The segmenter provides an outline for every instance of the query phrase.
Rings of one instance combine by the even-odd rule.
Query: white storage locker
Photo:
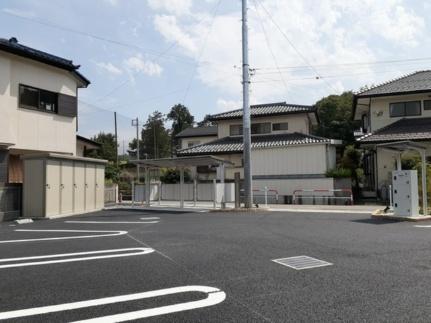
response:
[[[85,163],[81,162],[75,162],[74,167],[74,212],[77,213],[81,213],[85,211]]]
[[[107,161],[95,159],[78,157],[56,154],[24,155],[23,210],[23,216],[28,217],[41,217],[65,215],[69,215],[100,210],[104,207],[104,175],[105,165]]]
[[[393,171],[392,174],[393,198],[394,216],[419,216],[419,208],[418,189],[417,170],[402,170],[400,171]]]
[[[85,168],[85,211],[91,211],[96,209],[96,178],[95,165],[91,163],[86,163]]]

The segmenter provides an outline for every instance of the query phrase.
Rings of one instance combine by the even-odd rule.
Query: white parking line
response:
[[[423,228],[431,228],[431,225],[414,225],[414,227]]]
[[[78,322],[101,322],[105,323],[116,322],[121,322],[156,316],[211,306],[218,304],[225,300],[226,294],[217,288],[205,286],[183,286],[140,293],[123,295],[70,303],[31,308],[0,313],[0,320],[18,318],[50,313],[77,309],[117,303],[169,295],[190,292],[200,292],[205,293],[207,297],[201,300],[182,303],[130,312],[106,316],[80,321]]]
[[[83,257],[51,260],[30,262],[20,263],[15,263],[2,265],[0,264],[0,269],[9,268],[29,266],[44,265],[49,264],[82,261],[111,258],[134,256],[148,254],[154,252],[154,249],[150,248],[143,248],[140,247],[136,248],[129,248],[117,249],[103,250],[84,252],[73,253],[57,254],[38,256],[25,257],[15,258],[8,258],[0,259],[0,263],[10,262],[15,262],[29,260],[43,259],[62,258],[74,256],[92,255],[96,255],[98,256]],[[127,252],[129,251],[135,251],[133,252]],[[106,255],[99,255],[104,254]]]
[[[23,229],[17,229],[13,231],[22,232],[69,232],[92,233],[102,233],[104,234],[92,235],[73,236],[65,237],[60,237],[38,238],[25,239],[11,240],[0,240],[0,244],[5,243],[15,243],[22,242],[39,241],[62,240],[74,239],[95,238],[113,236],[124,235],[128,233],[128,231],[111,231],[79,230],[61,230],[55,229],[51,230]]]
[[[86,221],[72,220],[70,221],[63,221],[66,223],[79,223],[98,224],[152,224],[159,223],[159,221]]]
[[[77,220],[73,220],[63,221],[66,223],[77,223],[102,224],[152,224],[159,223],[160,218],[158,217],[144,217],[139,219],[145,221],[97,221]]]

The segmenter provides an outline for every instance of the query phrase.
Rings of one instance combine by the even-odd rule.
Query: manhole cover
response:
[[[290,257],[271,260],[282,265],[298,270],[308,269],[313,268],[334,265],[331,263],[314,258],[307,256],[296,256],[294,257]]]

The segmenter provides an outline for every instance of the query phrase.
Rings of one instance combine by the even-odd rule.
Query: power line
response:
[[[269,39],[267,34],[263,23],[262,18],[258,10],[256,0],[253,0],[254,7],[262,30],[264,35],[265,41],[268,49],[272,57],[273,61],[278,73],[280,76],[284,86],[286,92],[289,92],[287,84],[280,69],[275,55],[270,45]]]
[[[262,3],[263,2],[258,2],[261,7],[265,12],[269,18],[277,28],[290,45],[310,69],[313,70],[316,75],[321,79],[320,74],[314,66],[310,64],[308,60],[297,48],[278,24],[273,17]],[[328,87],[332,90],[336,92],[339,92],[332,85],[325,80],[323,78],[323,80]]]
[[[208,32],[207,33],[204,39],[204,41],[199,53],[198,58],[193,71],[190,78],[185,92],[183,98],[183,103],[185,104],[193,79],[196,73],[198,67],[200,63],[199,63],[202,56],[206,47],[207,41],[212,30],[213,24],[219,8],[221,1],[222,0],[219,0],[214,8],[214,10],[212,14],[211,21]]]
[[[143,53],[157,57],[161,57],[159,55],[168,56],[181,60],[185,63],[190,64],[194,63],[180,56],[166,53],[167,50],[160,52],[156,50],[145,48],[134,44],[112,39],[94,34],[88,32],[75,29],[63,26],[47,21],[43,21],[38,19],[27,17],[22,16],[17,14],[9,13],[11,12],[0,11],[2,14],[14,17],[49,27],[88,37],[120,46],[138,50]]]

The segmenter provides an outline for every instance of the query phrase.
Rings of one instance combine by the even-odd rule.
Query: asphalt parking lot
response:
[[[61,219],[37,221],[33,223],[13,226],[9,223],[0,224],[0,319],[16,322],[69,322],[73,321],[106,322],[128,321],[167,322],[429,322],[431,315],[431,227],[415,227],[413,223],[390,222],[371,220],[369,216],[356,214],[317,214],[266,212],[249,214],[239,213],[176,213],[118,210],[112,210]],[[275,259],[307,255],[333,264],[301,271],[271,261]]]

